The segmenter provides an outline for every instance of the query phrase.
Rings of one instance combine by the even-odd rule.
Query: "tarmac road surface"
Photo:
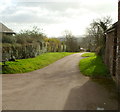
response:
[[[17,74],[3,74],[2,79],[2,94],[3,92],[2,99],[2,109],[5,110],[92,110],[101,109],[110,110],[114,110],[118,109],[118,102],[114,99],[112,97],[112,93],[109,93],[105,88],[89,79],[89,77],[86,77],[81,74],[79,70],[78,64],[80,59],[82,59],[81,54],[82,53],[78,53],[65,57],[42,69],[37,70],[29,73]]]

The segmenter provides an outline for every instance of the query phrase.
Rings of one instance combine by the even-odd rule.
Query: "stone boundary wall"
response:
[[[117,45],[116,47],[117,41],[117,32],[116,25],[117,27],[116,23],[114,26],[113,24],[113,27],[107,31],[106,39],[106,43],[105,54],[104,61],[107,66],[109,69],[111,75],[115,76],[116,70],[116,53]]]
[[[106,42],[105,56],[104,59],[105,64],[106,64],[110,71],[110,73],[117,83],[118,85],[119,93],[120,91],[120,0],[119,0],[118,7],[118,22],[114,24],[112,28],[107,31]]]
[[[116,73],[117,81],[119,86],[119,93],[120,93],[120,0],[119,0],[119,3],[118,3],[118,26],[117,26],[117,56],[116,56],[117,60],[116,60],[117,62],[116,62],[117,66],[116,66],[116,71],[118,72]],[[119,105],[120,105],[120,104]],[[120,107],[120,106],[119,106]]]

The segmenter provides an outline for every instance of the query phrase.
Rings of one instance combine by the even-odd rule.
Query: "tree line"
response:
[[[14,56],[15,57],[19,59],[35,57],[36,56],[42,53],[47,52],[74,52],[79,51],[78,44],[76,38],[69,32],[71,31],[65,31],[64,36],[62,41],[58,38],[52,37],[54,38],[48,38],[41,30],[34,26],[32,30],[23,30],[19,33],[15,35],[3,35],[2,41],[3,51],[2,53],[4,58],[10,58]]]
[[[33,27],[33,30],[25,30],[13,36],[14,35],[3,35],[2,41],[3,45],[3,57],[7,57],[9,58],[13,56],[13,55],[17,58],[27,58],[34,57],[42,53],[47,52],[77,52],[81,51],[81,47],[82,48],[87,51],[95,52],[99,55],[104,55],[105,46],[106,38],[106,33],[107,29],[111,27],[112,19],[109,17],[105,17],[101,19],[99,19],[93,20],[93,21],[87,29],[87,32],[85,38],[81,39],[81,41],[78,41],[78,38],[77,38],[73,35],[71,31],[65,30],[63,36],[63,38],[65,39],[61,40],[58,38],[48,38],[41,30],[36,27]]]
[[[87,32],[85,38],[83,38],[81,42],[81,46],[87,50],[88,51],[92,51],[96,52],[97,55],[103,56],[105,52],[106,35],[107,30],[112,26],[112,21],[111,17],[107,17],[109,16],[105,17],[104,17],[100,19],[93,20],[93,21],[87,29]]]

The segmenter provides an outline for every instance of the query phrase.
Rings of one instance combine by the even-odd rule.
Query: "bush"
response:
[[[14,36],[10,35],[12,36],[5,36],[3,39],[3,50],[2,55],[3,53],[3,59],[7,59],[6,58],[10,59],[12,57],[10,56],[15,56],[16,59],[31,58],[36,56],[42,53],[46,52],[46,48],[48,52],[60,52],[64,50],[62,47],[60,40],[56,39],[57,38],[52,38],[48,39],[43,33],[39,32],[39,30],[35,27],[32,31],[28,30],[22,31],[18,34],[17,34]]]
[[[11,35],[12,36],[8,35],[3,35],[2,39],[2,43],[11,43],[12,44],[16,43],[16,37]]]
[[[16,59],[30,58],[35,57],[40,54],[44,52],[46,52],[46,48],[41,49],[40,46],[40,44],[38,43],[33,43],[29,44],[22,44],[24,45],[20,44],[3,44],[2,53],[3,60],[7,59],[5,58],[9,59],[12,57],[10,56],[15,56]]]

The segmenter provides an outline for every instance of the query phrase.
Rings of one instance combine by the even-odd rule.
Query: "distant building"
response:
[[[2,37],[4,35],[10,35],[17,34],[14,32],[12,32],[14,31],[10,29],[4,25],[5,24],[0,23],[0,36]]]

